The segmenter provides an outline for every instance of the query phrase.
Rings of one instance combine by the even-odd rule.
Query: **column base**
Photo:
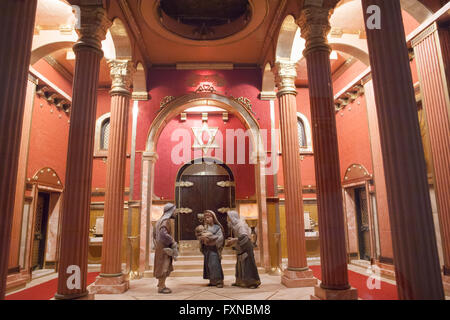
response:
[[[450,296],[450,276],[446,275],[443,275],[442,277],[443,281],[443,285],[445,294],[446,296]]]
[[[353,288],[351,288],[343,290],[337,290],[325,289],[320,286],[321,285],[316,285],[314,289],[314,295],[311,295],[311,300],[358,300],[357,289]]]
[[[281,281],[282,284],[289,288],[310,287],[317,285],[318,281],[316,278],[314,278],[312,270],[309,268],[303,271],[297,271],[285,269],[282,276]]]
[[[120,294],[126,292],[129,288],[129,280],[125,278],[125,274],[117,277],[106,277],[98,276],[94,284],[89,287],[90,293],[95,294]]]
[[[55,296],[50,300],[95,300],[95,295],[87,291],[86,292],[79,294],[67,295],[55,294]]]

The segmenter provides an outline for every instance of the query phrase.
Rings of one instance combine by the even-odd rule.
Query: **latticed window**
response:
[[[107,150],[108,148],[109,143],[110,127],[110,119],[108,118],[102,123],[101,130],[101,138],[100,149],[103,150]]]
[[[299,118],[297,120],[298,133],[299,143],[299,148],[306,148],[307,146],[307,142],[305,128],[303,121]]]

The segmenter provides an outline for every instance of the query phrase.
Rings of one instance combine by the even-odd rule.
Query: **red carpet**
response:
[[[358,293],[358,297],[364,300],[398,300],[397,290],[396,286],[386,282],[381,281],[380,289],[369,289],[367,286],[367,282],[368,276],[363,275],[352,271],[348,270],[349,281],[351,286],[357,289]],[[321,270],[320,266],[310,266],[316,278],[321,279]]]
[[[7,300],[49,300],[54,297],[57,290],[57,285],[58,279],[56,278],[46,282],[10,295],[8,295],[4,298]],[[94,282],[96,278],[99,274],[98,272],[92,272],[88,273],[87,280],[87,286]]]

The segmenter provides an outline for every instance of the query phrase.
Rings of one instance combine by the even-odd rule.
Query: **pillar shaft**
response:
[[[27,84],[27,78],[30,61],[37,0],[22,1],[12,0],[5,0],[0,3],[1,26],[0,31],[0,73],[1,77],[0,94],[0,157],[1,161],[0,174],[2,181],[0,186],[0,300],[4,299],[6,288],[6,281],[8,270],[8,259],[10,251],[10,239],[13,216],[15,196],[15,186],[17,175],[25,97]]]
[[[320,241],[322,279],[321,288],[331,290],[344,290],[350,288],[348,281],[345,229],[338,145],[333,92],[332,87],[331,70],[329,57],[331,50],[327,43],[326,37],[330,29],[329,18],[332,11],[327,8],[314,7],[304,9],[298,23],[301,29],[302,37],[306,39],[306,48],[304,52],[307,63],[311,111],[317,193]]]
[[[128,123],[129,109],[131,94],[129,90],[129,86],[131,81],[130,63],[126,61],[111,61],[110,64],[113,81],[113,87],[111,93],[111,115],[110,122],[111,126],[110,130],[106,184],[105,206],[104,219],[104,236],[102,252],[102,261],[101,274],[106,276],[121,275],[121,256],[123,236],[122,232],[123,226],[124,201],[126,160],[126,154],[128,135]]]
[[[288,268],[292,268],[296,269],[307,268],[305,236],[304,229],[303,204],[300,162],[299,143],[297,124],[296,89],[294,83],[296,76],[295,64],[287,63],[278,63],[278,84],[279,90],[278,95],[280,115],[281,143],[283,167],[285,198],[285,206],[287,235],[288,257]],[[286,80],[290,77],[291,83]]]
[[[380,11],[381,29],[372,29],[366,28],[380,131],[383,160],[385,171],[388,203],[391,210],[390,215],[397,286],[400,299],[443,299],[444,297],[438,257],[428,184],[426,174],[426,166],[421,138],[411,72],[399,0],[384,1],[380,0],[362,0],[366,22],[371,17],[367,12],[368,6],[375,5]]]
[[[448,88],[448,80],[446,76],[443,56],[448,56],[450,52],[446,51],[446,47],[441,45],[441,41],[438,32],[437,24],[433,24],[418,37],[418,41],[412,41],[414,47],[416,62],[420,76],[420,85],[424,109],[425,109],[431,147],[432,159],[434,171],[434,180],[442,241],[444,262],[444,274],[450,276],[450,198],[449,194],[450,186],[450,111],[449,107],[450,103]],[[445,33],[449,34],[449,30],[443,30],[440,32]]]
[[[81,297],[87,295],[86,286],[89,231],[89,219],[91,196],[91,187],[94,145],[94,139],[97,99],[97,92],[100,61],[103,55],[101,48],[101,41],[105,39],[107,30],[111,24],[107,17],[104,9],[96,6],[81,6],[81,27],[78,31],[80,35],[79,41],[73,46],[76,57],[71,112],[66,173],[66,185],[63,200],[61,230],[60,269],[59,267],[58,289],[55,298],[60,299],[68,299]]]
[[[284,272],[282,279],[282,283],[289,287],[310,286],[314,285],[318,282],[313,276],[311,270],[307,267],[304,221],[303,201],[300,163],[300,153],[298,133],[295,80],[297,75],[295,63],[277,62],[276,67],[276,77],[277,85],[279,90],[277,95],[279,100],[280,116],[281,141],[283,168],[285,199],[285,208],[288,255],[288,268]]]

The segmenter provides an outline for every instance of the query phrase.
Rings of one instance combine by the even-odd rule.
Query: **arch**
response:
[[[133,76],[133,99],[136,100],[148,100],[149,96],[147,87],[146,74],[145,69],[142,63],[138,62],[135,67],[135,72]]]
[[[344,39],[336,39],[332,38],[328,40],[330,46],[333,50],[348,54],[354,57],[359,60],[366,65],[370,67],[370,61],[367,44],[367,41],[361,39],[355,40],[358,41],[353,43]]]
[[[48,167],[44,167],[36,171],[36,172],[32,177],[32,183],[35,183],[40,185],[44,187],[49,187],[58,189],[62,189],[63,187],[62,182],[59,176],[56,171],[52,168]]]
[[[140,252],[140,265],[139,269],[143,273],[150,268],[152,262],[149,258],[151,249],[151,218],[153,207],[154,181],[155,162],[159,159],[156,150],[157,142],[162,131],[167,123],[176,116],[186,109],[197,106],[210,106],[219,107],[235,115],[244,125],[250,132],[250,141],[253,147],[253,152],[250,156],[251,162],[254,166],[255,170],[256,199],[258,207],[259,225],[260,264],[266,268],[270,268],[269,242],[268,235],[268,223],[267,216],[265,164],[266,155],[262,138],[260,134],[259,125],[257,121],[246,107],[235,99],[214,93],[192,93],[177,98],[166,104],[153,121],[149,130],[148,138],[146,144],[146,150],[143,154],[142,168],[141,203],[141,221],[145,221],[141,225],[141,248],[146,248]]]
[[[175,99],[168,103],[158,114],[152,123],[150,128],[146,145],[146,153],[156,153],[156,144],[163,129],[168,122],[187,108],[198,106],[212,106],[221,108],[231,113],[235,114],[238,118],[250,132],[251,142],[253,146],[253,152],[261,158],[264,159],[265,153],[263,144],[259,129],[259,124],[250,111],[239,102],[235,100],[222,95],[211,93],[193,93]]]
[[[262,79],[261,97],[262,99],[266,98],[270,98],[274,100],[276,96],[275,89],[275,76],[273,72],[272,71],[272,67],[270,63],[267,63],[264,69]]]
[[[113,57],[108,57],[105,53],[105,57],[110,59],[127,60],[132,60],[132,48],[129,36],[125,26],[119,18],[115,18],[112,25],[109,30],[110,34],[111,34],[112,42],[114,46],[115,52]]]
[[[184,164],[179,170],[177,174],[176,181],[181,181],[182,176],[186,170],[187,169],[193,165],[198,164],[200,159],[202,163],[211,163],[217,165],[221,167],[226,171],[230,178],[230,181],[235,181],[234,175],[230,167],[220,160],[212,157],[200,157],[202,158],[197,158],[190,161]]]
[[[32,65],[39,61],[41,59],[53,53],[54,52],[64,49],[71,49],[76,42],[75,41],[67,40],[69,41],[64,41],[52,42],[44,44],[32,50],[31,56],[30,65]]]
[[[355,181],[368,180],[372,178],[372,176],[369,172],[362,164],[354,163],[353,163],[346,169],[344,179],[343,177],[344,183],[355,182]]]
[[[288,15],[284,19],[279,32],[276,49],[276,61],[283,60],[291,61],[294,45],[299,28],[296,23],[295,19],[292,15]]]

